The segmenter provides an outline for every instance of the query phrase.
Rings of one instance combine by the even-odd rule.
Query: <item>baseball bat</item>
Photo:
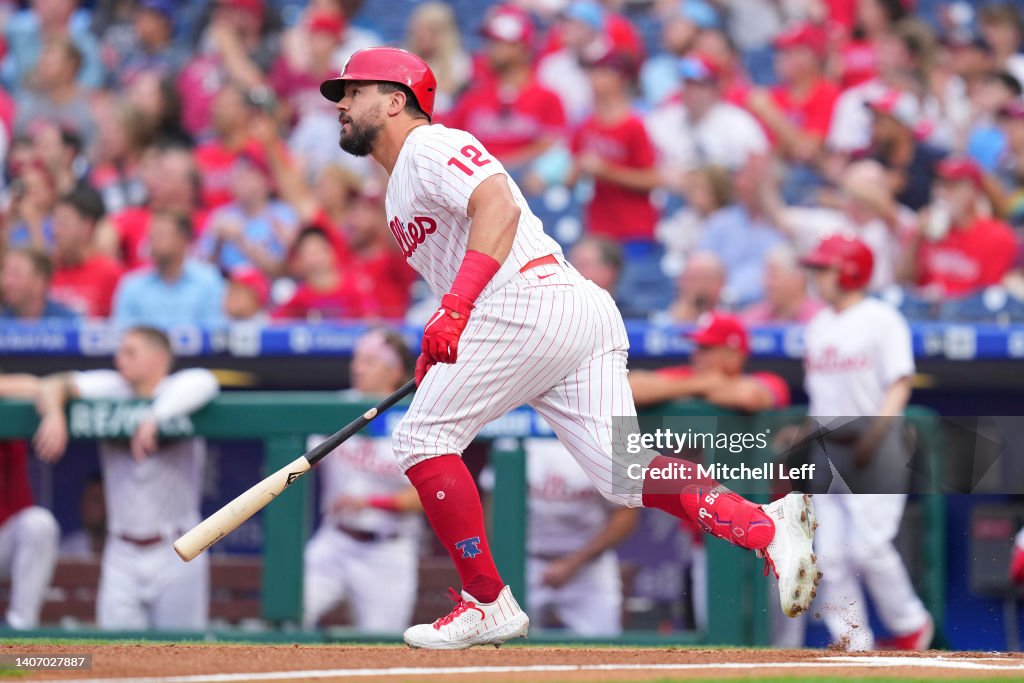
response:
[[[179,538],[174,544],[174,548],[181,559],[189,562],[231,532],[273,500],[295,481],[341,444],[362,429],[381,413],[385,411],[414,391],[416,387],[415,380],[411,380],[355,420],[294,461],[270,475],[241,494]]]

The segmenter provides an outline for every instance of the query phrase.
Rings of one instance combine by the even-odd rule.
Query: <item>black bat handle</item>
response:
[[[393,406],[411,393],[416,389],[415,380],[409,380],[407,383],[358,418],[329,437],[305,454],[306,460],[313,466],[345,441],[362,429],[380,414]]]

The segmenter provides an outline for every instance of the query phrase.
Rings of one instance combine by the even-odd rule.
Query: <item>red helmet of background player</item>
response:
[[[873,254],[864,242],[855,237],[844,235],[834,235],[822,240],[815,248],[800,260],[803,265],[816,268],[836,268],[839,272],[839,287],[844,290],[857,290],[866,287],[871,278],[874,264]]]
[[[425,61],[417,55],[402,49],[390,47],[371,47],[354,52],[345,65],[339,77],[324,81],[320,86],[320,92],[327,99],[336,103],[343,97],[345,81],[380,81],[398,83],[410,88],[421,110],[430,118],[432,114],[437,86],[436,77]]]

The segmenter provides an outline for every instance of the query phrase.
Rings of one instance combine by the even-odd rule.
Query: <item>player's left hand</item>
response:
[[[158,444],[159,425],[155,419],[149,418],[139,423],[130,441],[130,448],[133,458],[137,461],[141,461],[156,452]]]
[[[419,387],[424,379],[427,373],[434,364],[434,363],[428,361],[425,354],[421,353],[417,359],[415,369],[415,378],[416,386]]]
[[[553,588],[558,588],[562,586],[572,579],[580,570],[581,566],[574,556],[569,555],[553,561],[548,565],[542,575],[542,583]]]
[[[435,313],[425,327],[422,340],[422,353],[428,366],[434,363],[455,363],[457,359],[459,340],[467,324],[473,305],[463,297],[449,293],[442,297],[440,308]]]

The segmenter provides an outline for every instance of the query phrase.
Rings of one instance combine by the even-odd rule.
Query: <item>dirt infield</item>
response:
[[[500,650],[489,648],[458,652],[426,652],[391,646],[133,645],[0,645],[0,655],[25,654],[43,655],[92,654],[92,671],[20,672],[12,680],[148,681],[164,683],[267,681],[467,681],[484,679],[489,683],[504,681],[667,681],[718,678],[758,678],[773,676],[801,679],[878,677],[923,679],[978,678],[1024,679],[1024,656],[1015,654],[930,652],[921,654],[865,653],[849,655],[827,651],[733,650],[682,648],[572,648],[507,646]]]

